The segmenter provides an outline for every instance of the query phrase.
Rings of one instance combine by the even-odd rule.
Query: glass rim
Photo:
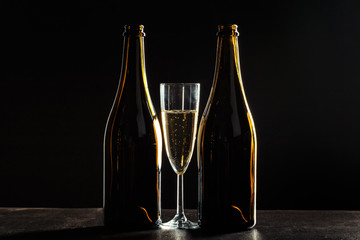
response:
[[[160,85],[200,85],[200,83],[160,83]]]

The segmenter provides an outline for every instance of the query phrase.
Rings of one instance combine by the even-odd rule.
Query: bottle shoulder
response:
[[[249,114],[249,110],[246,105],[244,101],[242,100],[242,96],[234,98],[230,98],[227,96],[222,96],[216,97],[211,99],[210,98],[203,115],[206,121],[212,121],[216,122],[220,124],[239,124],[242,119],[247,120],[247,115]],[[234,121],[234,118],[238,119],[240,121]]]
[[[113,107],[109,115],[108,121],[108,125],[107,130],[120,133],[120,134],[143,136],[154,133],[153,125],[154,125],[153,121],[156,116],[157,115],[153,116],[148,107],[145,99],[134,99],[129,102],[129,98],[123,95],[121,99],[116,99]]]
[[[246,104],[243,96],[240,90],[235,92],[231,93],[231,91],[226,92],[224,91],[216,91],[220,89],[216,89],[212,96],[210,97],[202,118],[201,125],[199,126],[205,130],[204,134],[207,135],[209,134],[215,136],[222,137],[228,139],[238,137],[246,133],[247,135],[250,131],[250,124],[248,116],[251,114]]]

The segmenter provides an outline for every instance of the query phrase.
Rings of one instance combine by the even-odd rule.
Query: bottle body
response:
[[[251,113],[246,100],[241,78],[238,49],[236,25],[220,25],[218,35],[217,60],[213,84],[208,102],[202,117],[197,140],[199,180],[199,226],[204,227],[222,226],[226,229],[243,229],[252,228],[256,222],[256,157],[257,145],[255,128]]]
[[[145,68],[142,25],[128,25],[124,34],[124,46],[121,75],[114,103],[107,121],[104,139],[104,225],[115,229],[145,228],[156,227],[161,220],[160,215],[160,197],[161,189],[160,185],[161,171],[162,138],[159,121],[152,103],[148,89]]]

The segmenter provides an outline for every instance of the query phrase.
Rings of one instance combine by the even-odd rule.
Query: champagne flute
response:
[[[160,90],[161,116],[166,152],[172,167],[177,176],[177,212],[173,219],[168,222],[162,224],[162,228],[174,228],[189,229],[196,228],[199,226],[187,219],[184,212],[183,195],[183,176],[190,162],[193,152],[195,143],[197,127],[200,92],[200,83],[160,83]]]

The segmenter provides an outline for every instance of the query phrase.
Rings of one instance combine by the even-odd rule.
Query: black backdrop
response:
[[[358,144],[360,114],[359,109],[360,69],[360,6],[358,1],[340,0],[318,1],[209,1],[205,4],[155,1],[125,3],[118,1],[74,1],[70,4],[58,0],[52,1],[1,1],[1,104],[0,206],[55,207],[102,207],[102,146],[104,127],[117,87],[121,63],[123,25],[130,23],[144,24],[146,34],[146,63],[150,90],[154,104],[159,112],[159,82],[198,82],[202,83],[201,112],[204,107],[211,87],[215,57],[217,23],[235,23],[239,25],[242,75],[248,100],[255,120],[258,136],[258,209],[360,209],[359,181],[358,172],[360,161]],[[163,185],[163,208],[175,208],[175,177],[164,154]],[[196,208],[196,162],[194,158],[185,176],[185,206]]]

